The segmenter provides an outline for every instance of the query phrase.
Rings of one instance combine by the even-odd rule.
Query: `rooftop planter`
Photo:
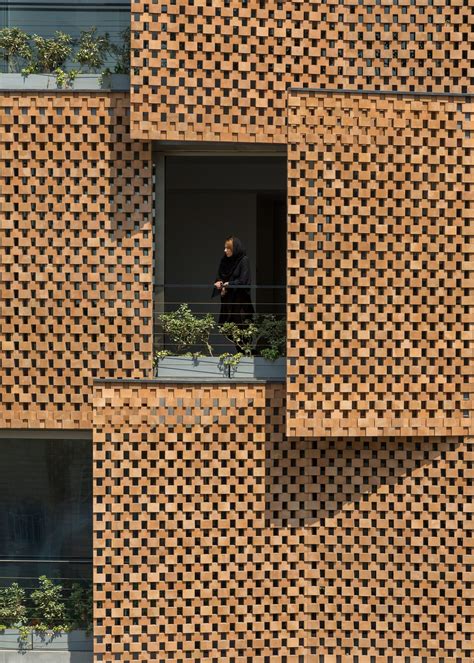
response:
[[[58,83],[55,74],[32,74],[25,76],[20,73],[0,73],[0,89],[6,90],[23,91],[90,91],[113,90],[129,90],[130,82],[130,77],[125,74],[112,74],[104,76],[100,74],[78,74],[74,80],[66,87],[61,87]]]
[[[16,27],[8,27],[0,30],[0,57],[4,60],[8,73],[0,74],[0,89],[25,91],[42,90],[125,90],[129,90],[130,56],[130,32],[128,28],[121,33],[121,44],[113,43],[108,33],[98,34],[95,27],[82,31],[78,40],[63,31],[56,31],[53,37],[46,38],[36,34],[29,34]],[[106,65],[113,60],[112,69]]]
[[[190,357],[175,355],[171,355],[161,358],[157,363],[155,369],[155,377],[168,380],[188,380],[209,381],[235,379],[237,381],[251,381],[256,380],[281,381],[286,378],[286,360],[283,356],[273,361],[260,357],[242,357],[234,364],[226,364],[224,359],[220,357]]]

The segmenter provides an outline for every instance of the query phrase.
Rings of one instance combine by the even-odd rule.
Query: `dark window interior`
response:
[[[42,574],[52,577],[88,577],[91,573],[92,541],[92,445],[90,440],[78,439],[9,439],[0,439],[0,560],[0,582],[5,585],[18,578],[36,578]]]

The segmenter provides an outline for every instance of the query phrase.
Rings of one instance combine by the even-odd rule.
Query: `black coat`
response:
[[[243,324],[247,320],[251,320],[254,314],[254,310],[251,299],[250,287],[232,287],[235,286],[251,286],[251,280],[250,265],[248,257],[244,255],[237,264],[234,270],[228,279],[229,284],[224,295],[221,295],[221,307],[219,319],[220,326],[226,322],[234,322],[237,324]],[[216,281],[228,281],[218,270]],[[215,287],[213,297],[220,293]]]

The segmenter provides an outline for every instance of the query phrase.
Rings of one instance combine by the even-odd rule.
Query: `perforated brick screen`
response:
[[[0,100],[0,186],[2,193],[2,220],[0,226],[0,427],[91,428],[90,396],[93,377],[143,377],[151,366],[152,296],[151,154],[149,145],[129,140],[129,95],[121,94],[34,93],[24,94],[4,93]]]
[[[98,386],[95,392],[94,441],[94,557],[96,661],[161,661],[204,660],[215,663],[246,660],[263,662],[266,658],[296,660],[304,652],[303,537],[298,525],[300,517],[296,503],[300,486],[286,486],[283,476],[266,512],[267,481],[278,482],[281,472],[277,467],[267,476],[267,441],[277,445],[283,434],[283,388],[248,385],[230,386],[163,386]],[[281,457],[282,466],[289,467],[289,459]]]
[[[320,439],[309,441],[304,452],[306,463],[306,587],[307,661],[327,661],[391,663],[397,661],[466,663],[474,659],[472,584],[472,523],[469,504],[473,475],[473,440],[456,437],[388,438]]]
[[[472,518],[467,507],[472,486],[473,442],[461,437],[419,437],[286,439],[285,434],[285,385],[169,385],[165,384],[97,385],[95,393],[94,469],[95,521],[94,560],[96,661],[208,661],[215,663],[280,661],[285,663],[308,661],[379,662],[470,661],[474,655],[472,640]]]
[[[474,81],[474,16],[470,0],[458,0],[454,3],[401,1],[394,3],[381,3],[377,0],[355,3],[344,1],[315,2],[215,0],[188,2],[184,0],[148,2],[133,0],[132,5],[132,134],[137,137],[170,140],[261,142],[286,143],[286,90],[293,86],[341,89],[376,89],[449,92],[470,92]]]
[[[460,99],[402,98],[396,96],[293,95],[289,111],[289,181],[288,434],[297,436],[346,435],[460,435],[469,432],[472,421],[472,353],[468,293],[470,270],[468,242],[472,224],[472,104]]]

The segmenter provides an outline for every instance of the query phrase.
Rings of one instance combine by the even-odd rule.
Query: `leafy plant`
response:
[[[160,360],[161,360],[172,354],[169,350],[160,350],[155,352],[154,357],[154,365],[156,366]]]
[[[78,583],[73,583],[67,603],[67,620],[71,628],[83,628],[89,632],[92,630],[93,618],[93,600],[92,587],[85,587]]]
[[[219,329],[223,335],[236,345],[236,347],[240,349],[241,356],[251,356],[258,336],[259,330],[257,324],[249,321],[246,325],[239,325],[234,322],[227,322],[220,326]]]
[[[22,71],[23,74],[28,75],[34,73],[54,73],[59,87],[63,87],[70,84],[78,74],[77,70],[66,71],[65,65],[72,53],[73,47],[73,41],[71,36],[56,30],[55,37],[49,38],[45,38],[35,33],[32,37],[34,48],[29,64]]]
[[[66,72],[60,68],[59,68],[54,71],[58,87],[62,88],[70,86],[77,76],[79,72],[76,70],[70,70]]]
[[[283,319],[279,319],[272,315],[268,315],[260,317],[257,322],[259,330],[259,345],[264,347],[260,351],[261,356],[269,360],[273,361],[285,355],[286,347],[286,321]]]
[[[27,625],[23,625],[19,627],[19,638],[22,645],[24,645],[28,639],[32,629],[28,626]]]
[[[75,60],[79,63],[82,72],[83,68],[88,71],[96,72],[102,68],[111,49],[111,44],[109,34],[97,35],[97,27],[93,27],[88,30],[82,30],[78,44],[78,50],[75,56]]]
[[[236,368],[244,355],[239,352],[233,354],[231,353],[223,353],[220,358],[224,366],[231,368]]]
[[[40,576],[39,580],[40,588],[31,593],[31,597],[37,617],[33,620],[39,622],[34,626],[38,630],[45,630],[49,629],[58,630],[67,630],[66,619],[66,607],[62,597],[62,592],[63,588],[60,584],[56,584],[45,576]]]
[[[113,71],[108,67],[103,70],[100,76],[100,81],[101,87],[113,73],[129,75],[130,71],[131,34],[130,27],[127,27],[120,33],[121,41],[119,44],[110,43],[110,53],[114,56],[115,62]]]
[[[111,51],[115,57],[114,73],[121,74],[129,74],[130,72],[131,35],[131,30],[129,26],[120,32],[121,42],[118,44],[113,44],[111,47]]]
[[[210,334],[215,327],[214,317],[210,314],[200,317],[194,315],[187,304],[181,304],[177,310],[173,312],[159,315],[159,320],[162,325],[164,332],[170,336],[171,340],[176,346],[179,355],[197,345],[204,345],[210,355],[212,356],[212,348],[209,341]]]
[[[0,30],[0,48],[3,58],[8,64],[8,69],[11,73],[20,71],[24,62],[30,62],[32,55],[32,51],[30,43],[30,36],[18,27],[13,27],[11,28],[4,28]]]
[[[264,348],[260,351],[260,355],[265,359],[269,361],[275,361],[283,355],[276,349],[274,348]]]
[[[27,618],[25,602],[25,590],[16,583],[14,583],[8,587],[0,589],[0,622],[5,625],[5,628],[12,627],[19,627],[25,624]]]
[[[50,38],[46,38],[36,34],[31,37],[35,48],[34,59],[31,66],[34,70],[32,73],[42,72],[47,73],[54,73],[58,68],[62,68],[71,55],[73,39],[70,35],[60,31],[56,31],[55,37]]]

